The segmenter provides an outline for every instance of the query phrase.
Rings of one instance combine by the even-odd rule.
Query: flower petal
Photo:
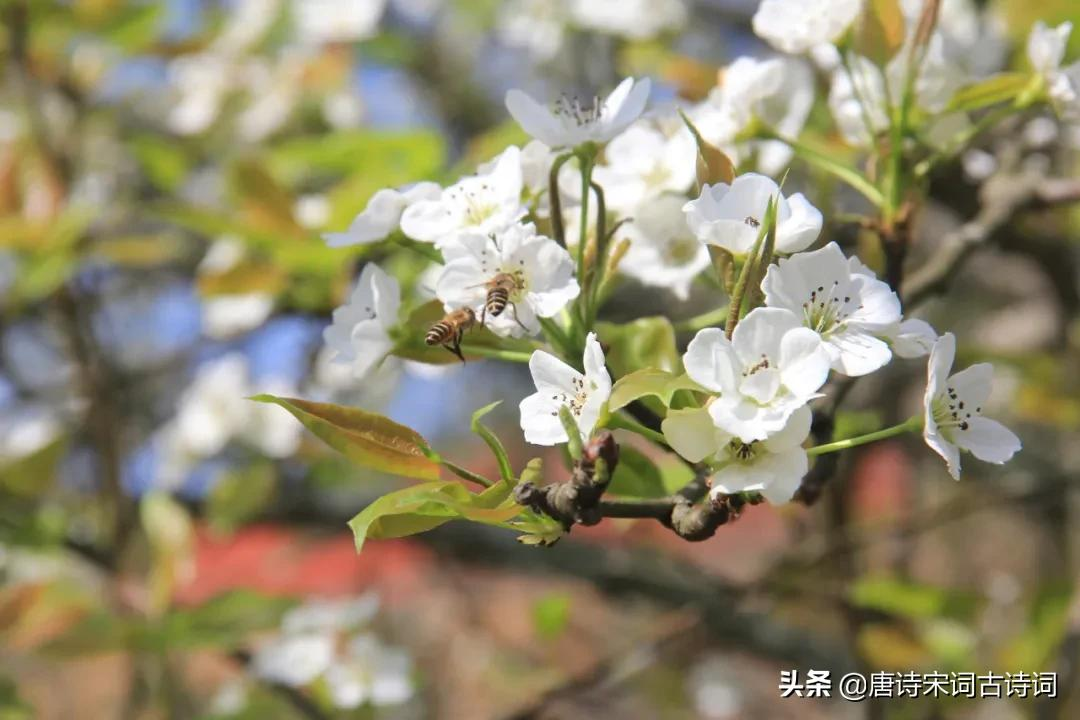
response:
[[[955,390],[959,401],[963,402],[965,407],[960,410],[972,413],[981,412],[981,408],[987,401],[991,393],[993,369],[989,363],[978,363],[960,371],[948,378],[947,386]]]
[[[824,383],[827,378],[830,366],[829,357],[817,333],[807,328],[798,327],[785,333],[781,340],[779,360],[783,384],[795,395],[805,398],[816,392]]]
[[[684,366],[689,377],[704,388],[726,394],[735,392],[737,388],[737,380],[741,373],[741,364],[730,342],[725,336],[723,331],[717,328],[708,328],[698,332],[689,344],[683,358]]]
[[[519,405],[520,417],[520,425],[526,441],[532,444],[549,446],[563,443],[567,441],[568,437],[558,415],[560,404],[551,400],[550,396],[541,391],[523,399]]]
[[[968,419],[968,430],[954,429],[955,440],[958,446],[970,452],[981,460],[998,464],[1006,463],[1022,446],[1020,440],[1012,431],[1000,423],[989,418],[976,416]]]
[[[725,436],[716,428],[707,408],[693,409],[670,410],[661,425],[661,429],[668,443],[675,452],[690,462],[698,462],[716,453],[722,444]]]
[[[560,394],[568,394],[572,396],[577,392],[574,386],[574,380],[582,380],[582,375],[572,367],[545,351],[537,350],[530,356],[529,367],[534,383],[539,393],[547,395]]]
[[[510,114],[528,134],[554,149],[562,146],[564,142],[560,126],[550,110],[519,89],[512,89],[506,93],[505,104]]]
[[[776,251],[786,253],[792,253],[801,251],[812,245],[820,234],[823,222],[822,213],[808,201],[802,193],[797,193],[787,198],[787,204],[790,211],[789,217],[778,224],[776,236]]]

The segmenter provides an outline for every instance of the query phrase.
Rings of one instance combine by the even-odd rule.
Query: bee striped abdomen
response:
[[[489,290],[486,300],[486,312],[492,316],[497,317],[504,311],[509,302],[509,292],[507,288],[503,287],[494,287]]]
[[[454,327],[448,321],[442,320],[432,325],[428,331],[425,340],[426,344],[430,346],[443,344],[451,340],[454,334]]]

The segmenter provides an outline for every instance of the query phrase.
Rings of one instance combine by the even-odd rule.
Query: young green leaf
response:
[[[614,495],[635,498],[660,498],[669,495],[660,470],[647,456],[625,443],[620,449],[619,462],[607,491]]]
[[[504,482],[513,485],[513,471],[506,451],[500,440],[493,432],[480,422],[481,419],[499,405],[502,401],[496,401],[475,411],[472,416],[470,426],[472,431],[484,440],[496,458],[499,468],[501,477]]]
[[[424,480],[436,480],[439,476],[439,464],[427,456],[428,444],[418,433],[383,416],[358,409],[291,398],[283,398],[270,395],[259,395],[250,399],[261,402],[276,404],[286,409],[314,434],[327,444],[359,465],[383,472]]]
[[[672,396],[679,390],[701,390],[700,386],[684,374],[676,375],[666,371],[653,368],[645,368],[624,376],[614,383],[608,405],[609,411],[613,412],[622,408],[639,398],[649,395],[657,396],[667,406],[671,405]]]

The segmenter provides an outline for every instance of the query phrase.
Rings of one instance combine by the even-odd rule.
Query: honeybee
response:
[[[497,317],[503,313],[508,305],[513,309],[515,321],[524,329],[528,329],[518,319],[516,306],[510,299],[511,294],[520,289],[519,279],[512,273],[500,272],[484,285],[487,290],[485,301],[481,317],[481,325],[485,325],[488,313],[493,317]]]
[[[427,333],[425,341],[428,346],[441,345],[454,354],[464,363],[465,359],[461,351],[460,346],[464,333],[473,327],[476,322],[476,317],[474,312],[471,308],[465,307],[447,313],[442,319],[431,326]]]

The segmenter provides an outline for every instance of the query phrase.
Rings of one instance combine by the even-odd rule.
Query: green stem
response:
[[[531,353],[527,352],[502,349],[501,348],[478,345],[473,345],[463,344],[460,349],[463,354],[468,355],[511,362],[528,363],[531,357]]]
[[[394,242],[400,246],[415,252],[435,263],[444,264],[444,259],[442,254],[432,243],[419,242],[405,236],[404,234],[398,233],[393,238]]]
[[[621,429],[633,432],[668,448],[668,443],[664,435],[647,427],[627,416],[619,413],[615,413],[610,415],[607,421],[607,426],[616,429]]]
[[[943,149],[921,160],[914,168],[915,177],[924,177],[939,164],[954,157],[977,137],[1019,110],[1014,105],[1008,104],[988,112],[962,132],[953,137]]]
[[[588,232],[588,213],[592,167],[592,158],[580,152],[578,156],[582,181],[581,194],[579,238],[577,252],[577,277],[582,286],[578,302],[587,304],[590,289],[585,273],[585,261]]]
[[[440,458],[439,463],[449,470],[463,479],[476,483],[486,488],[490,487],[494,484],[490,480],[444,458]]]
[[[806,145],[796,140],[782,136],[771,128],[763,127],[756,133],[759,139],[777,140],[786,144],[801,158],[807,162],[833,175],[843,181],[866,197],[870,202],[879,208],[884,202],[884,198],[881,192],[868,179],[855,169],[839,162],[825,154]]]
[[[923,426],[923,417],[916,414],[903,423],[868,434],[817,446],[807,449],[807,456],[814,456],[839,451],[910,432],[915,432],[921,430]]]
[[[572,345],[569,338],[558,324],[552,318],[538,318],[539,323],[544,333],[546,341],[555,348],[559,354],[568,360],[572,355]]]
[[[605,269],[608,242],[606,222],[606,200],[601,186],[590,179],[589,186],[597,195],[596,228],[595,232],[596,242],[596,252],[588,284],[591,290],[586,315],[586,329],[591,329],[598,313],[599,300],[599,289],[602,283]]]
[[[674,323],[673,326],[677,332],[696,332],[705,328],[723,325],[728,317],[730,311],[729,306],[724,306]]]
[[[561,207],[561,199],[558,182],[559,169],[571,158],[575,156],[572,152],[559,156],[553,163],[549,175],[549,185],[548,189],[551,224],[554,238],[559,245],[566,248],[565,231]]]

